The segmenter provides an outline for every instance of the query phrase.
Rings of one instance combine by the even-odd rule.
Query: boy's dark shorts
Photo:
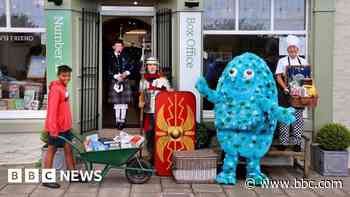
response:
[[[56,147],[63,147],[65,143],[65,141],[63,139],[59,138],[54,138],[50,135],[49,134],[48,141],[48,145],[52,145]],[[70,141],[73,139],[73,135],[72,135],[71,131],[66,131],[68,132],[63,132],[58,135],[62,137],[63,137]]]

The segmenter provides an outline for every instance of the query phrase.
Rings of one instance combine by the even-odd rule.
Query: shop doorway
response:
[[[138,88],[141,77],[141,73],[143,66],[143,59],[153,55],[153,45],[152,41],[153,29],[153,16],[103,16],[102,19],[102,128],[115,128],[116,124],[115,118],[115,114],[112,103],[108,103],[108,92],[110,89],[111,82],[108,78],[108,69],[110,65],[108,65],[108,59],[113,53],[112,45],[116,39],[121,39],[124,43],[124,48],[123,52],[127,58],[128,63],[132,65],[131,75],[129,77],[129,82],[132,92],[132,101],[129,106],[127,113],[127,122],[126,127],[138,127],[139,123],[140,111],[138,107],[138,99],[139,95]]]

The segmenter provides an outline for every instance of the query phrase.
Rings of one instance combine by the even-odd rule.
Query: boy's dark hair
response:
[[[62,66],[58,66],[57,75],[60,75],[62,73],[69,73],[67,72],[71,73],[72,71],[72,70],[69,66],[65,65],[60,65]]]
[[[123,40],[119,39],[116,39],[114,42],[114,44],[120,44],[124,45],[124,44]]]

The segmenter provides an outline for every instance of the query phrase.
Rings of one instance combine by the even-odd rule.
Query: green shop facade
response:
[[[231,58],[245,51],[252,51],[267,59],[273,69],[274,61],[285,53],[285,37],[289,34],[297,35],[302,41],[302,54],[313,66],[313,76],[320,95],[319,107],[305,112],[306,131],[317,131],[322,125],[331,121],[339,121],[350,126],[350,121],[344,118],[348,112],[335,104],[335,99],[350,99],[349,94],[343,93],[339,95],[334,91],[338,78],[334,76],[334,71],[342,73],[337,66],[345,64],[338,52],[335,33],[350,23],[346,19],[346,12],[336,10],[343,8],[346,0],[205,0],[201,1],[189,0],[139,0],[135,1],[119,0],[77,0],[49,1],[32,0],[41,2],[45,20],[44,26],[29,31],[25,28],[17,28],[9,26],[8,18],[4,28],[0,28],[1,34],[8,34],[12,31],[43,34],[41,44],[45,46],[45,85],[56,79],[56,67],[62,64],[67,64],[73,68],[72,79],[69,89],[73,114],[74,130],[81,132],[111,128],[113,124],[113,114],[106,103],[105,64],[105,52],[110,50],[112,39],[122,38],[131,55],[155,56],[159,58],[162,70],[171,80],[174,87],[179,90],[193,91],[197,98],[197,119],[209,122],[214,118],[211,104],[200,98],[194,88],[195,81],[201,74],[206,77],[210,85],[215,87],[218,77],[224,66]],[[22,110],[6,109],[0,110],[0,133],[29,137],[42,129],[45,116],[45,108]],[[129,109],[130,127],[137,127],[137,107]],[[12,0],[4,0],[5,14],[9,14]],[[40,102],[44,107],[45,95]],[[340,80],[350,81],[346,76]],[[137,76],[134,81],[136,88]],[[333,59],[339,56],[339,61]]]

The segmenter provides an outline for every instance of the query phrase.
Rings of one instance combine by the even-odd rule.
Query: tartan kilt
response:
[[[124,81],[120,83],[122,83],[124,87],[123,91],[118,93],[114,90],[114,86],[117,81],[113,79],[110,84],[111,84],[109,88],[108,99],[108,103],[117,104],[128,104],[131,102],[132,96],[132,92],[129,84],[128,81]]]

